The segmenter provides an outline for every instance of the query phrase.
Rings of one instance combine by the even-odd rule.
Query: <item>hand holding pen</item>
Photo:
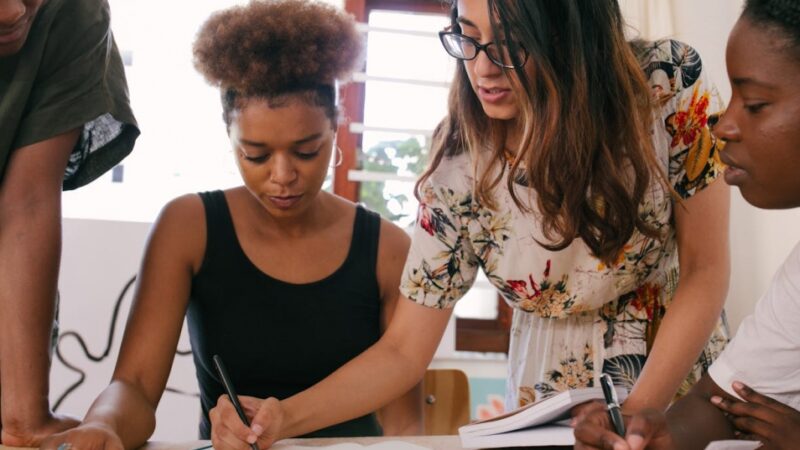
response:
[[[233,404],[226,395],[222,395],[214,408],[209,411],[209,416],[211,423],[211,439],[215,450],[240,450],[248,447],[252,449],[252,443],[261,449],[269,448],[280,438],[283,431],[284,419],[283,403],[272,397],[265,399],[240,395],[239,401],[243,411],[249,419],[251,426],[247,426],[240,418]]]
[[[604,402],[592,402],[586,405],[575,418],[573,422],[575,439],[575,450],[595,450],[603,448],[612,448],[616,450],[644,450],[645,448],[655,450],[675,450],[675,446],[668,428],[664,412],[654,409],[648,409],[636,412],[630,419],[626,426],[622,416],[618,399],[610,375],[602,374],[600,378],[600,382],[604,395]]]
[[[247,396],[238,396],[228,373],[220,357],[216,354],[213,359],[215,367],[227,395],[220,396],[216,406],[209,411],[209,418],[212,426],[211,438],[214,448],[218,450],[241,449],[244,442],[252,449],[269,448],[280,436],[284,418],[283,405],[278,399],[272,397],[265,399]]]
[[[226,369],[219,355],[214,355],[213,358],[214,365],[221,380],[224,388],[240,419],[248,427],[250,427],[250,423],[244,412],[234,387]],[[259,450],[258,446],[255,442],[251,442],[250,445],[252,450]]]
[[[606,405],[610,419],[615,431],[619,436],[624,437],[625,435],[625,427],[617,395],[611,378],[608,374],[604,373],[600,376],[600,380]]]

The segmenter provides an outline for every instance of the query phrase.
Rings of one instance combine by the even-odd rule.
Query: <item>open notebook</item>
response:
[[[592,387],[561,392],[555,395],[494,418],[471,423],[458,429],[463,448],[483,448],[528,446],[571,445],[575,443],[572,429],[564,422],[558,422],[570,418],[570,410],[575,406],[591,400],[604,400],[601,387]],[[627,389],[615,387],[620,402],[627,398]]]

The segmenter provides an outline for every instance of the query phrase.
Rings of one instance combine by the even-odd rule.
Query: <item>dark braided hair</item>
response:
[[[780,32],[786,39],[787,46],[800,58],[800,0],[746,0],[743,15],[755,24],[770,27]]]

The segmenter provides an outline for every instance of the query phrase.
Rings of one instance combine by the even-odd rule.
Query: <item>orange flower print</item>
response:
[[[637,312],[646,314],[647,320],[651,321],[654,319],[656,307],[658,304],[659,295],[661,290],[659,286],[651,283],[647,283],[636,289],[636,297],[629,303]]]
[[[519,407],[521,407],[531,403],[535,403],[536,399],[536,392],[532,387],[521,386],[519,389]]]
[[[632,244],[625,244],[618,254],[613,264],[612,268],[614,268],[622,266],[626,258],[633,248]],[[604,262],[600,261],[598,264],[597,269],[598,272],[601,272],[609,268]]]
[[[699,86],[695,86],[690,103],[686,109],[681,108],[666,119],[666,128],[672,137],[671,146],[675,147],[681,144],[685,146],[690,146],[697,140],[698,136],[702,129],[706,128],[708,121],[707,109],[710,103],[710,94],[705,91],[700,95],[699,90]]]

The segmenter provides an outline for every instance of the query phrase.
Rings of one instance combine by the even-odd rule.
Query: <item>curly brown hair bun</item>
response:
[[[331,5],[307,0],[253,0],[246,6],[238,6],[216,12],[207,20],[198,33],[193,50],[195,67],[210,83],[246,96],[273,96],[323,85],[333,85],[335,81],[347,78],[360,62],[363,48],[362,38],[356,29],[354,17]]]

